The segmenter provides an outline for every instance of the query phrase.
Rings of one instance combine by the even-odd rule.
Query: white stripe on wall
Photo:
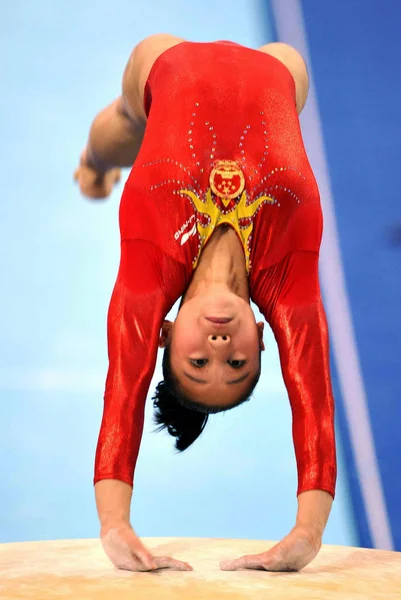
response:
[[[324,231],[320,263],[321,280],[330,327],[332,343],[344,405],[350,431],[350,436],[373,545],[377,548],[393,550],[393,543],[374,445],[367,405],[366,395],[362,378],[342,264],[328,168],[317,101],[313,79],[300,0],[271,0],[279,40],[295,47],[304,57],[308,64],[310,79],[310,91],[308,101],[301,119],[305,145],[320,188],[324,217]]]

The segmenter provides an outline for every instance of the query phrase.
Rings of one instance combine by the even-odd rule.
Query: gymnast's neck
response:
[[[213,292],[222,292],[228,290],[242,298],[249,303],[250,301],[249,290],[244,251],[236,232],[228,225],[222,225],[216,229],[202,252],[195,272],[184,298],[183,303],[198,295]]]

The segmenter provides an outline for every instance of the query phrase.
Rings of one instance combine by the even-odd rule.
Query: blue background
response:
[[[119,262],[118,202],[122,184],[107,202],[93,204],[82,198],[71,180],[93,116],[120,93],[122,72],[133,46],[148,34],[165,31],[197,41],[229,39],[255,48],[276,38],[274,12],[265,1],[250,0],[191,3],[181,0],[137,2],[101,0],[90,7],[78,1],[38,2],[20,0],[4,7],[0,39],[2,92],[0,96],[0,150],[4,171],[0,218],[2,291],[0,298],[0,421],[3,427],[0,442],[0,542],[47,539],[96,537],[99,532],[92,485],[94,455],[101,416],[107,362],[106,345],[106,313]],[[400,352],[400,247],[393,244],[392,228],[401,221],[398,188],[400,115],[400,82],[395,75],[401,55],[399,46],[400,10],[394,1],[386,18],[374,2],[302,3],[330,168],[344,263],[360,357],[377,439],[377,448],[395,540],[401,549],[401,526],[395,503],[400,496],[400,442],[398,438],[400,382],[398,368]],[[183,455],[176,455],[168,435],[152,433],[152,406],[148,403],[132,508],[132,524],[140,536],[187,536],[280,539],[292,528],[296,512],[296,473],[291,434],[291,417],[273,336],[267,331],[263,375],[252,402],[211,419],[201,439]],[[337,394],[339,473],[336,499],[323,542],[350,545],[371,544],[336,378]],[[160,379],[160,361],[150,391]]]
[[[395,1],[382,2],[354,0],[331,3],[317,3],[312,0],[303,0],[302,5],[321,117],[334,201],[344,272],[373,437],[394,547],[401,551],[401,442],[399,433],[401,420],[401,382],[400,369],[401,347],[401,213],[399,176],[401,152],[401,80],[400,76],[401,46],[401,5]],[[373,541],[360,492],[360,482],[349,438],[351,424],[347,423],[337,386],[338,408],[337,413],[347,465],[347,478],[352,494],[355,520],[361,545],[372,546]]]

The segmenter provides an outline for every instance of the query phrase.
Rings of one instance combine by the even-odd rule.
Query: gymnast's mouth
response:
[[[207,320],[215,324],[226,324],[232,321],[233,320],[232,316],[231,318],[227,317],[206,317]]]

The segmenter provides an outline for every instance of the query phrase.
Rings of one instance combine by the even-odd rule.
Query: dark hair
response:
[[[171,369],[170,352],[170,345],[167,345],[164,351],[162,365],[164,379],[156,387],[153,403],[155,410],[154,421],[158,426],[155,431],[161,431],[166,428],[169,434],[176,438],[175,447],[179,452],[186,450],[202,433],[207,423],[209,414],[221,412],[234,408],[249,400],[260,377],[261,369],[260,363],[261,359],[261,351],[259,355],[259,369],[247,388],[232,405],[224,406],[209,406],[195,401],[184,394],[178,381]]]

